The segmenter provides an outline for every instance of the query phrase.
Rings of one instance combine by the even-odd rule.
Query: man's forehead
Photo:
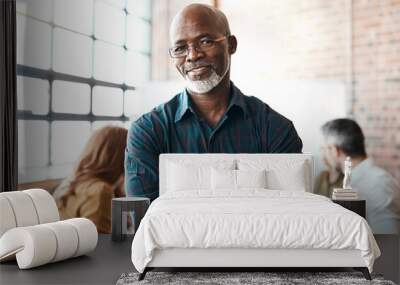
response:
[[[216,13],[208,8],[200,6],[196,8],[187,10],[180,13],[174,18],[170,28],[170,39],[171,43],[173,43],[197,37],[202,34],[213,34],[218,35],[221,33],[225,33],[226,27],[221,26],[221,21]]]
[[[217,37],[222,35],[223,34],[217,32],[216,29],[202,25],[198,25],[194,24],[193,25],[181,26],[177,29],[175,31],[171,32],[170,39],[171,43],[175,44],[181,42],[185,42],[195,40],[204,37]]]

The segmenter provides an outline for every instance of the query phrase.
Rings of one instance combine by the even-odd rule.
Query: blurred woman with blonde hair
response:
[[[93,221],[100,233],[111,233],[111,202],[113,197],[121,197],[125,196],[123,185],[124,177],[124,154],[127,136],[127,130],[121,127],[107,126],[95,131],[90,138],[84,149],[68,184],[66,193],[57,199],[57,203],[62,220],[77,217],[85,217]]]

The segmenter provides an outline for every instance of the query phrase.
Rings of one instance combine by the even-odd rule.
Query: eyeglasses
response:
[[[216,47],[218,42],[220,42],[228,38],[230,36],[224,36],[216,39],[212,39],[207,37],[201,38],[201,39],[197,41],[192,43],[192,48],[199,52],[205,52],[210,50]],[[187,56],[189,52],[189,44],[180,44],[182,45],[177,45],[173,47],[169,48],[169,53],[172,58],[182,58]]]

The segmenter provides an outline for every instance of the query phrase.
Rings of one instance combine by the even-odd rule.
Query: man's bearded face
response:
[[[195,93],[200,94],[207,93],[216,87],[229,72],[230,66],[230,55],[228,51],[228,37],[224,40],[217,43],[212,49],[205,51],[198,50],[197,48],[199,41],[205,38],[216,39],[226,36],[220,32],[216,31],[212,21],[200,17],[198,18],[195,17],[191,18],[189,17],[182,20],[172,33],[173,44],[189,45],[187,57],[178,58],[174,58],[174,64],[185,80],[187,88]]]

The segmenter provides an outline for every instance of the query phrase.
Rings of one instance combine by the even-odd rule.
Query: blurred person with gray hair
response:
[[[368,157],[365,148],[365,139],[362,131],[360,127],[354,120],[344,118],[328,121],[322,127],[323,141],[322,152],[323,160],[329,171],[322,172],[316,180],[314,193],[326,196],[331,197],[333,187],[342,187],[344,163],[346,157],[350,157],[352,162],[352,170],[351,185],[359,194],[360,198],[366,200],[366,218],[374,233],[400,234],[400,190],[399,183],[386,171],[375,164],[372,159]]]

